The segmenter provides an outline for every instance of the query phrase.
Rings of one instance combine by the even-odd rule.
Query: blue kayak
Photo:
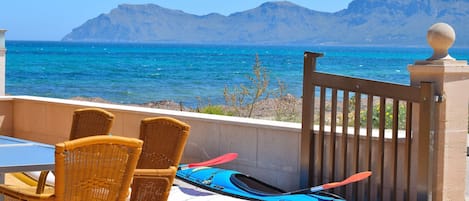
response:
[[[211,167],[199,167],[197,168],[189,168],[177,171],[176,177],[181,180],[201,188],[221,194],[243,199],[252,200],[275,201],[345,201],[345,199],[337,195],[323,191],[313,193],[291,194],[280,189],[237,171]]]

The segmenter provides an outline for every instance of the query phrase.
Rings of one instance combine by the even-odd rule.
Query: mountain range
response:
[[[231,14],[227,16],[215,13],[204,15],[197,15],[186,13],[182,11],[164,8],[154,4],[133,5],[129,4],[123,4],[107,13],[89,20],[80,26],[74,29],[61,40],[66,41],[113,42],[166,43],[213,44],[245,44],[268,45],[346,45],[369,46],[427,46],[426,35],[429,27],[435,23],[442,22],[450,24],[456,32],[455,46],[469,47],[469,14],[469,0],[353,0],[347,8],[333,13],[321,12],[302,7],[287,1],[266,2],[256,8]]]

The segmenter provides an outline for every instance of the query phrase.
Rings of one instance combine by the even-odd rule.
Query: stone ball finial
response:
[[[453,44],[455,40],[456,35],[454,29],[449,25],[445,23],[436,23],[430,27],[427,33],[427,41],[434,51],[432,57],[431,57],[426,60],[456,60],[448,54],[448,50]]]

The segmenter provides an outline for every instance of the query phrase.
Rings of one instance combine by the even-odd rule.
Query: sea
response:
[[[325,55],[317,59],[317,70],[322,72],[408,85],[410,81],[407,67],[416,61],[428,59],[432,54],[432,49],[428,47],[372,47],[320,46],[273,46],[168,44],[119,43],[92,43],[36,41],[6,41],[6,93],[12,95],[27,95],[68,99],[77,97],[92,98],[100,98],[117,104],[141,104],[160,101],[174,101],[188,107],[212,104],[225,104],[224,89],[233,90],[242,86],[253,86],[248,78],[253,75],[253,69],[257,57],[260,65],[266,69],[269,80],[268,91],[277,91],[283,86],[284,92],[300,98],[302,93],[303,57],[305,51],[322,53]],[[449,54],[459,60],[469,60],[469,48],[451,48]]]

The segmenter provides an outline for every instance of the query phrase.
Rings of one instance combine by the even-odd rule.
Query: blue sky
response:
[[[267,1],[263,0],[157,0],[148,0],[146,1],[138,0],[47,0],[10,0],[0,2],[0,29],[7,29],[6,40],[34,40],[57,41],[77,27],[81,25],[88,20],[97,16],[103,13],[108,13],[118,5],[123,3],[138,4],[152,3],[167,8],[181,10],[187,13],[199,15],[203,15],[211,13],[219,13],[225,15],[254,8]],[[314,10],[328,12],[335,12],[346,8],[352,0],[289,0],[298,5]]]

